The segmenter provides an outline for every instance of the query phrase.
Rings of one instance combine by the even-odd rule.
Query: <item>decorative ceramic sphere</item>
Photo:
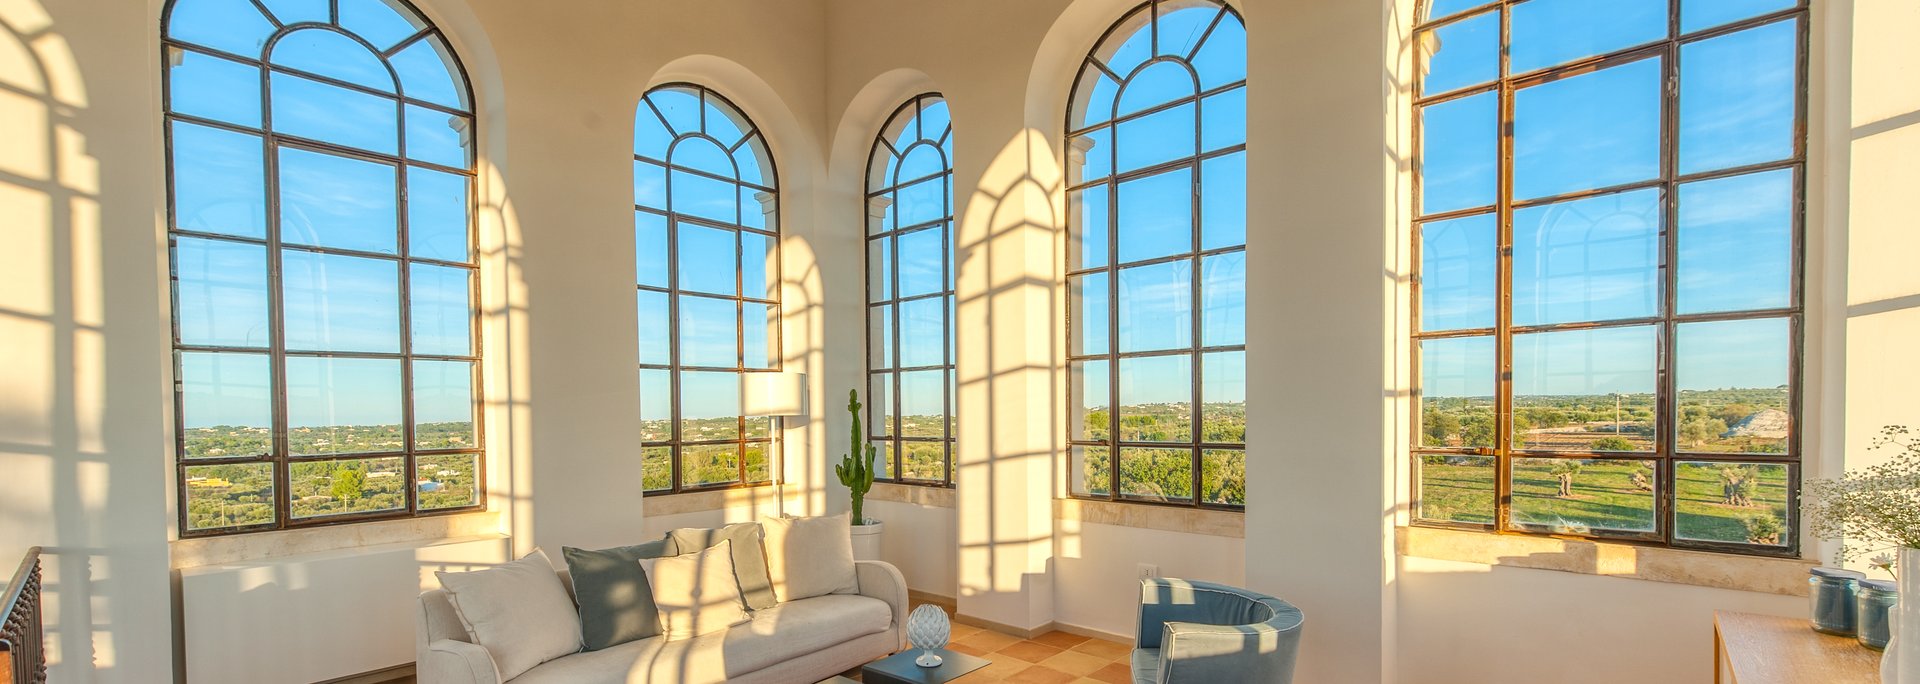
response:
[[[936,667],[942,663],[943,659],[932,651],[947,644],[950,636],[950,627],[948,617],[940,607],[924,603],[913,610],[907,620],[907,636],[909,643],[924,652],[914,660],[916,664],[922,667]]]

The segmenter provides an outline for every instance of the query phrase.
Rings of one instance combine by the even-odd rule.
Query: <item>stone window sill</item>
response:
[[[949,509],[955,508],[955,490],[951,487],[912,485],[876,481],[867,496],[868,500],[897,502]]]
[[[776,500],[780,488],[772,484],[759,484],[750,486],[703,491],[643,496],[642,501],[644,515],[648,518],[738,508],[747,508],[759,511],[777,511]],[[804,498],[800,487],[794,487],[785,494],[791,510],[804,510],[800,506]]]
[[[1819,564],[1813,560],[1758,557],[1539,536],[1504,534],[1422,527],[1397,527],[1396,550],[1402,556],[1497,566],[1517,567],[1794,596],[1807,596],[1807,570]]]
[[[501,514],[492,510],[466,513],[429,516],[234,535],[175,540],[169,546],[172,568],[177,569],[267,560],[347,549],[354,549],[393,544],[428,544],[448,540],[500,534],[503,527]]]
[[[1054,518],[1060,520],[1244,539],[1244,512],[1236,511],[1125,503],[1072,498],[1054,499]]]

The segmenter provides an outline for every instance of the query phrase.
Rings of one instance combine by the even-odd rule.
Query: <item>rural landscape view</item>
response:
[[[1117,416],[1119,442],[1165,442],[1167,447],[1120,447],[1119,494],[1123,497],[1182,503],[1194,501],[1193,463],[1194,419],[1191,403],[1164,402],[1122,406]],[[1200,448],[1199,502],[1211,504],[1245,505],[1245,450]],[[1245,402],[1210,402],[1201,404],[1198,443],[1237,445],[1246,442]],[[1072,459],[1086,479],[1076,492],[1096,496],[1109,495],[1112,485],[1112,447],[1076,445]],[[1104,405],[1085,412],[1078,440],[1109,440],[1115,417]]]
[[[292,519],[400,510],[406,507],[406,488],[410,485],[401,456],[358,459],[294,462],[290,464],[289,497]],[[271,462],[210,465],[188,464],[186,476],[188,527],[195,530],[263,524],[274,521],[274,476]],[[416,469],[420,511],[468,506],[476,503],[477,456],[473,453],[418,455]],[[296,456],[400,451],[405,448],[400,425],[296,427],[289,430],[289,447]],[[226,458],[242,456],[265,456],[271,452],[271,430],[259,427],[213,426],[186,429],[186,452],[190,458]],[[421,423],[416,434],[417,450],[475,448],[472,422]]]

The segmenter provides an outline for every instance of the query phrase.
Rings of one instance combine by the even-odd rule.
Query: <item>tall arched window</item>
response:
[[[473,211],[472,100],[462,68],[439,31],[403,0],[175,0],[165,16],[163,47],[169,174],[169,211],[181,533],[190,536],[473,509],[484,505],[475,237]]]
[[[1417,28],[1414,343],[1419,412],[1411,440],[1417,524],[1588,536],[1767,555],[1796,555],[1801,343],[1807,9],[1794,0],[1713,3],[1671,0],[1589,3],[1564,0],[1424,0]]]
[[[867,396],[869,439],[881,446],[882,479],[919,484],[950,484],[954,431],[954,372],[952,222],[952,129],[947,105],[939,94],[925,94],[905,103],[892,115],[872,146],[867,183],[867,292],[869,392]]]
[[[779,371],[781,364],[778,200],[775,168],[762,133],[731,103],[711,89],[689,84],[668,84],[649,91],[636,109],[633,165],[642,425],[643,489],[652,492],[675,492],[770,482],[769,449],[774,448],[773,419],[744,415],[741,390],[745,373]]]
[[[1070,396],[1070,491],[1074,496],[1207,506],[1241,507],[1245,494],[1245,30],[1238,12],[1214,0],[1155,0],[1135,8],[1112,27],[1086,59],[1074,86],[1066,124],[1069,179],[1067,268]]]

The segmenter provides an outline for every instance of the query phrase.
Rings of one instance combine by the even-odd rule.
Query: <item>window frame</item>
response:
[[[687,441],[681,438],[684,419],[682,377],[685,372],[732,373],[742,385],[750,373],[781,373],[784,365],[784,326],[777,322],[768,325],[768,341],[774,351],[769,369],[745,367],[746,344],[744,312],[747,305],[767,305],[775,322],[785,317],[780,293],[784,280],[780,187],[776,157],[765,129],[747,115],[745,111],[713,87],[687,81],[670,81],[651,86],[636,103],[636,116],[646,107],[664,123],[669,120],[648,100],[654,93],[672,89],[695,90],[701,102],[702,131],[685,135],[676,131],[667,148],[667,158],[680,141],[694,136],[719,144],[705,133],[706,102],[709,97],[748,124],[734,150],[746,147],[758,136],[765,154],[765,184],[749,183],[739,177],[737,160],[735,178],[721,178],[709,171],[633,153],[630,160],[661,166],[666,178],[664,207],[647,206],[632,197],[631,210],[662,217],[666,223],[666,287],[640,285],[636,274],[635,291],[666,294],[669,355],[667,364],[637,364],[638,371],[664,371],[669,375],[670,437],[667,441],[639,441],[643,466],[646,448],[669,448],[670,486],[666,489],[645,489],[644,480],[640,485],[644,497],[663,496],[768,486],[784,482],[784,475],[776,465],[784,462],[785,448],[777,418],[769,417],[767,438],[747,438],[751,416],[746,415],[743,392],[735,439]],[[675,171],[726,182],[742,187],[771,194],[773,227],[768,231],[673,210],[672,178]],[[682,297],[727,301],[735,307],[736,365],[732,367],[698,366],[681,363],[680,308]],[[676,226],[681,223],[734,233],[734,296],[682,289],[679,262],[679,232]],[[737,480],[705,485],[682,485],[684,452],[687,447],[731,445],[737,449]],[[747,297],[744,288],[744,256],[739,233],[750,233],[771,239],[774,264],[768,284],[775,296],[770,299]],[[747,448],[760,444],[766,449],[768,480],[748,480]],[[741,204],[735,220],[743,219],[748,208]]]
[[[1205,263],[1207,257],[1247,252],[1246,243],[1208,249],[1203,239],[1204,162],[1247,152],[1246,140],[1211,150],[1205,148],[1205,116],[1200,112],[1209,97],[1247,88],[1247,78],[1205,88],[1193,61],[1223,22],[1236,21],[1244,31],[1245,21],[1239,10],[1223,0],[1178,3],[1183,6],[1210,5],[1219,10],[1187,54],[1176,59],[1159,54],[1157,29],[1162,6],[1179,0],[1145,0],[1120,15],[1089,48],[1068,91],[1063,136],[1067,158],[1063,168],[1075,169],[1072,154],[1086,154],[1073,143],[1104,128],[1109,137],[1107,175],[1066,184],[1064,194],[1105,185],[1106,256],[1100,266],[1075,268],[1079,213],[1069,209],[1062,271],[1068,299],[1065,319],[1068,433],[1062,474],[1066,496],[1083,500],[1242,512],[1246,505],[1203,501],[1205,456],[1209,450],[1238,451],[1244,460],[1248,442],[1209,442],[1204,439],[1204,361],[1213,353],[1247,353],[1244,337],[1239,344],[1206,346],[1203,334]],[[1146,442],[1120,439],[1120,361],[1141,358],[1189,358],[1192,436],[1185,442]],[[1148,351],[1120,352],[1120,275],[1125,270],[1184,262],[1190,264],[1190,345]],[[1119,253],[1120,185],[1128,181],[1161,176],[1180,169],[1189,169],[1191,189],[1189,212],[1192,250],[1122,263]],[[1183,106],[1194,106],[1194,153],[1119,172],[1119,126]],[[1124,449],[1148,449],[1189,452],[1191,487],[1186,502],[1120,493]],[[1073,278],[1106,273],[1106,352],[1093,354],[1074,354],[1074,332],[1078,327],[1071,302]],[[1151,65],[1171,61],[1195,77],[1195,93],[1123,114],[1117,113],[1130,77]],[[1071,415],[1081,409],[1071,368],[1086,361],[1107,363],[1108,430],[1105,440],[1081,439]],[[1097,72],[1116,82],[1112,113],[1097,124],[1078,126],[1075,115],[1088,74]],[[1129,75],[1116,74],[1099,55],[1114,40],[1123,42],[1142,31],[1153,31],[1148,57]],[[1081,448],[1106,448],[1109,480],[1104,495],[1076,491],[1075,470],[1083,466],[1073,454]],[[1144,13],[1146,23],[1129,27]]]
[[[957,380],[956,294],[954,168],[952,159],[941,145],[950,144],[955,132],[950,120],[941,137],[932,139],[920,124],[927,105],[947,102],[940,92],[927,92],[912,97],[895,109],[876,134],[866,169],[863,197],[863,289],[866,326],[862,335],[867,397],[866,406],[866,441],[886,445],[889,477],[875,476],[878,482],[941,488],[954,487],[953,459],[957,445],[957,407],[954,400]],[[908,372],[943,371],[942,393],[943,415],[942,437],[906,437],[898,424],[879,429],[882,421],[903,420],[903,376]],[[905,297],[900,296],[901,261],[898,237],[926,230],[944,231],[940,260],[943,282],[941,290]],[[917,366],[899,365],[903,350],[901,306],[909,302],[942,300],[942,364]],[[901,189],[934,179],[944,179],[943,212],[938,219],[900,226],[898,218],[876,231],[870,225],[886,218],[874,215],[874,200],[887,199]],[[910,178],[892,178],[876,189],[873,177],[882,162],[882,150],[903,162],[907,152],[924,141],[941,155],[942,169],[936,174]],[[943,445],[943,473],[939,481],[904,477],[904,448],[907,443]],[[876,308],[890,310],[887,334],[893,357],[885,366],[876,367],[872,343]],[[887,255],[888,298],[876,299],[872,284],[872,245],[882,240],[890,240]],[[905,149],[895,149],[885,134],[903,116],[909,116],[904,125],[916,126],[916,134]],[[889,407],[876,407],[871,389],[877,376],[887,376]]]
[[[1409,282],[1409,384],[1413,388],[1408,437],[1411,525],[1517,535],[1570,537],[1636,545],[1770,557],[1800,557],[1799,483],[1803,475],[1806,231],[1811,16],[1807,1],[1691,31],[1682,29],[1681,0],[1667,0],[1665,34],[1649,41],[1517,74],[1511,73],[1513,8],[1538,0],[1487,0],[1434,20],[1417,21],[1412,30],[1416,47],[1427,32],[1496,13],[1499,25],[1497,77],[1433,94],[1419,92],[1427,57],[1417,46],[1413,51],[1414,87],[1409,96],[1413,157],[1408,252],[1413,275]],[[1514,325],[1513,304],[1515,273],[1514,215],[1518,210],[1648,190],[1658,192],[1657,303],[1653,315],[1600,321]],[[1651,451],[1538,450],[1514,447],[1514,342],[1518,334],[1620,330],[1646,327],[1654,330],[1654,432]],[[1651,179],[1516,200],[1514,186],[1515,96],[1525,89],[1646,60],[1657,60],[1660,68],[1659,173]],[[1682,48],[1748,30],[1792,21],[1795,38],[1792,151],[1787,157],[1686,173],[1679,170]],[[1791,175],[1787,306],[1692,313],[1678,313],[1679,190],[1688,184],[1784,171]],[[1783,320],[1790,427],[1782,453],[1688,451],[1679,448],[1678,331],[1686,324]],[[1591,530],[1582,534],[1513,521],[1514,460],[1601,460],[1654,461],[1653,532],[1638,534]],[[1681,463],[1756,464],[1786,468],[1784,539],[1780,546],[1679,538],[1677,472]],[[1494,326],[1426,331],[1421,330],[1423,228],[1428,224],[1486,215],[1494,218]],[[1422,114],[1428,107],[1491,93],[1497,99],[1494,203],[1422,214],[1424,153]],[[1493,343],[1494,430],[1492,447],[1424,446],[1421,342],[1448,339],[1491,339]],[[1484,524],[1420,518],[1423,456],[1468,456],[1494,459],[1493,522]],[[1421,0],[1416,19],[1434,1]]]
[[[478,224],[478,114],[469,74],[445,31],[408,0],[382,0],[419,19],[424,26],[382,51],[341,24],[337,0],[328,0],[328,22],[284,21],[256,2],[254,8],[274,29],[254,56],[173,38],[173,12],[181,0],[170,0],[161,12],[159,51],[168,269],[169,368],[172,374],[173,471],[177,513],[175,523],[179,538],[209,538],[261,532],[325,527],[375,521],[426,518],[482,511],[489,507],[481,259]],[[314,256],[345,256],[394,263],[397,271],[398,352],[328,351],[288,351],[282,261],[287,250]],[[295,456],[291,453],[287,382],[289,358],[375,359],[399,361],[401,450]],[[282,243],[280,150],[293,150],[391,167],[395,172],[395,254],[326,246]],[[180,238],[257,246],[265,250],[267,284],[265,292],[269,337],[266,347],[182,344],[177,249]],[[178,228],[174,129],[180,123],[261,138],[264,237],[255,237]],[[270,453],[265,456],[188,458],[183,356],[189,353],[233,353],[266,357],[270,423]],[[285,74],[393,102],[396,150],[387,154],[274,130],[272,81],[275,74]],[[295,519],[292,514],[291,470],[294,464],[363,461],[401,457],[406,481],[404,507],[392,510],[343,513]],[[260,111],[258,128],[176,111],[172,105],[173,50],[258,67]],[[193,530],[190,524],[189,469],[210,466],[264,464],[272,467],[274,520],[269,523]],[[407,202],[408,170],[414,167],[459,176],[465,180],[468,262],[411,256]],[[474,446],[464,449],[416,449],[414,362],[423,360],[470,363]],[[467,273],[471,355],[421,354],[413,352],[411,267],[417,265],[459,269]],[[281,39],[300,30],[323,30],[347,37],[377,56],[396,86],[392,93],[273,62],[270,54]],[[400,74],[390,60],[401,51],[438,37],[452,78],[468,107],[464,110],[406,95]],[[406,109],[410,106],[467,120],[466,169],[408,156]],[[420,511],[419,457],[448,455],[471,456],[475,461],[474,504]]]

